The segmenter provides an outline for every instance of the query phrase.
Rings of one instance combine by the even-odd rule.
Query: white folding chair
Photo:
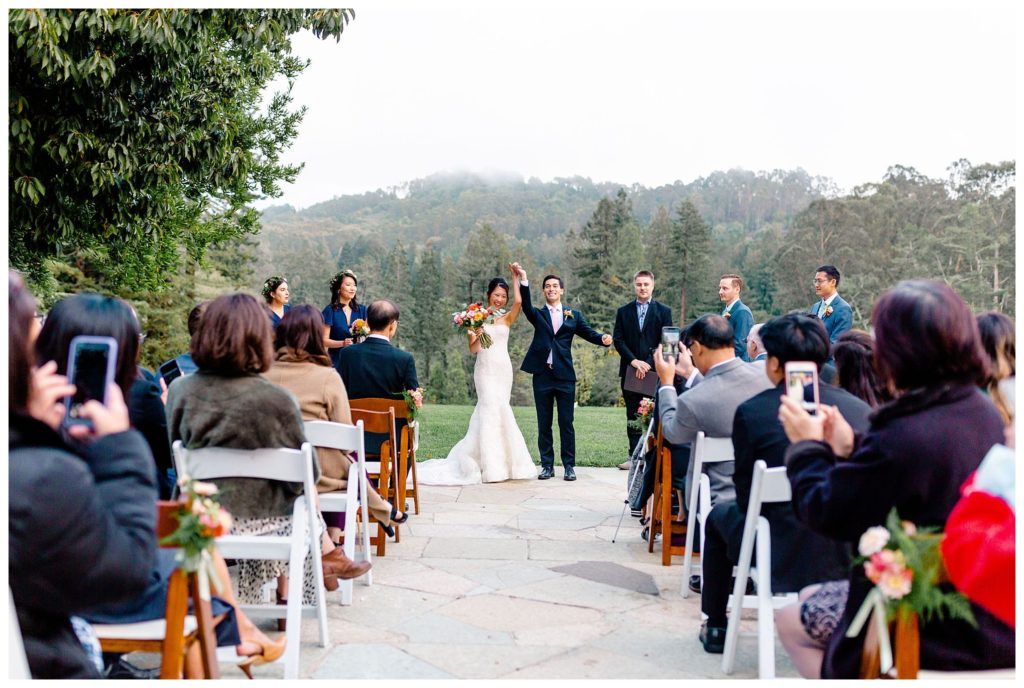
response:
[[[325,421],[305,421],[304,428],[306,438],[313,446],[355,452],[357,460],[350,467],[346,491],[319,493],[321,512],[345,512],[344,540],[343,551],[349,559],[372,562],[370,550],[368,490],[365,455],[363,423],[360,419],[355,426]],[[341,600],[342,605],[351,605],[353,600],[353,580],[340,580]],[[360,558],[356,559],[356,536],[357,506],[361,511],[362,535],[359,539],[362,552]],[[363,577],[366,586],[372,585],[372,571],[368,571]]]
[[[216,539],[218,548],[225,559],[259,560],[281,560],[289,562],[288,605],[241,605],[250,617],[287,618],[287,645],[283,658],[285,679],[298,679],[302,616],[315,616],[319,622],[319,645],[326,648],[328,641],[326,607],[320,544],[321,527],[313,499],[315,492],[312,445],[306,441],[299,450],[286,448],[243,450],[210,447],[196,450],[186,450],[179,439],[172,447],[177,474],[203,480],[233,477],[257,478],[303,484],[305,490],[294,501],[291,534],[286,536],[261,535],[257,536],[227,535]],[[305,559],[311,553],[316,582],[316,597],[314,606],[303,606],[302,599]]]
[[[785,467],[769,468],[763,460],[757,460],[755,464],[735,579],[734,590],[730,598],[732,611],[729,615],[722,666],[724,673],[731,674],[734,668],[742,608],[757,608],[758,667],[759,679],[775,678],[775,639],[774,610],[798,600],[796,592],[774,597],[771,590],[771,538],[769,521],[759,513],[763,504],[789,502],[791,498],[791,489]],[[756,540],[757,564],[755,570],[757,595],[744,595],[751,568],[751,558]]]
[[[30,672],[13,598],[13,594],[9,589],[9,606],[10,612],[9,631],[9,649],[8,653],[9,669],[9,680],[32,679]]]
[[[699,524],[701,546],[704,547],[705,521],[711,509],[710,492],[710,480],[702,471],[704,464],[734,461],[734,451],[731,438],[707,438],[702,430],[698,434],[692,446],[693,473],[689,500],[686,538],[681,593],[684,598],[689,596],[688,582],[692,574],[693,559],[692,555],[695,531],[695,524]],[[702,486],[705,491],[705,499],[700,498]],[[703,569],[701,565],[701,575],[703,584]]]

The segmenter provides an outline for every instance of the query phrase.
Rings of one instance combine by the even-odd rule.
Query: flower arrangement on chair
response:
[[[946,577],[940,549],[943,534],[936,528],[918,528],[910,521],[901,521],[894,507],[888,515],[885,526],[870,527],[860,538],[854,565],[863,565],[866,576],[874,585],[852,621],[846,637],[856,637],[873,616],[879,643],[879,668],[883,677],[894,667],[888,626],[895,621],[897,649],[902,643],[917,644],[908,637],[916,636],[918,623],[926,624],[931,620],[949,618],[962,620],[977,626],[966,596],[958,592],[948,592],[939,587]],[[897,661],[897,674],[903,673]],[[915,651],[914,662],[919,661]],[[916,664],[913,671],[916,676]]]
[[[415,424],[421,411],[425,392],[425,388],[421,387],[413,390],[403,390],[402,395],[407,405],[409,413],[408,414],[410,425]]]
[[[628,428],[642,434],[647,430],[651,415],[655,406],[654,398],[645,397],[639,402],[638,409],[633,420],[627,422]]]
[[[181,492],[180,507],[176,515],[178,526],[175,531],[161,540],[161,544],[176,545],[180,548],[176,556],[184,571],[197,574],[201,595],[205,600],[210,598],[209,581],[213,581],[216,589],[220,593],[221,583],[214,570],[211,554],[216,538],[228,533],[232,525],[231,514],[217,501],[218,489],[214,484],[195,480],[184,474],[178,481]]]

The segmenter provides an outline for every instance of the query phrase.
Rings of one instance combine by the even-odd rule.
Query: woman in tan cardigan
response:
[[[343,382],[331,363],[323,342],[323,317],[313,306],[301,305],[293,308],[285,315],[275,333],[275,360],[270,370],[264,374],[269,381],[291,392],[297,398],[303,420],[322,420],[353,425],[348,398]],[[317,447],[322,473],[317,484],[319,493],[346,489],[348,472],[353,460],[346,453],[335,449]],[[388,502],[371,486],[368,495],[370,515],[383,524],[385,532],[393,536],[392,521],[401,524],[407,520],[408,514],[400,512]],[[338,514],[324,514],[333,537],[340,534]]]

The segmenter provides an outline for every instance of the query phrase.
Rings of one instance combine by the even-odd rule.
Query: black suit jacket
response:
[[[419,387],[416,374],[415,362],[411,353],[399,349],[383,339],[369,337],[361,343],[343,348],[338,357],[337,369],[344,383],[349,399],[372,398],[394,398],[405,390],[415,389]]]
[[[534,374],[547,370],[547,354],[552,353],[553,374],[556,379],[575,382],[576,378],[571,350],[572,338],[577,335],[594,345],[602,345],[602,334],[591,328],[580,311],[563,307],[563,311],[571,311],[571,317],[563,317],[563,323],[557,333],[554,332],[550,314],[546,305],[541,308],[535,308],[532,304],[529,287],[520,285],[520,292],[522,296],[522,311],[535,329],[534,336],[520,369],[528,373]]]
[[[773,591],[792,592],[812,583],[846,578],[851,552],[846,544],[815,533],[797,519],[791,503],[781,503],[762,506],[762,512],[771,525]],[[784,465],[785,453],[790,443],[778,418],[780,398],[785,392],[784,382],[773,388],[762,392],[741,404],[735,413],[732,436],[735,455],[734,480],[737,504],[741,513],[746,513],[750,495],[754,463],[763,459],[770,468]],[[826,384],[819,385],[821,403],[836,406],[857,433],[868,429],[871,409],[866,403],[842,389]]]
[[[617,309],[613,333],[613,343],[620,356],[619,377],[623,378],[633,360],[638,359],[653,365],[653,351],[660,344],[662,326],[672,326],[672,313],[669,307],[652,299],[649,302],[643,329],[640,331],[636,299]]]

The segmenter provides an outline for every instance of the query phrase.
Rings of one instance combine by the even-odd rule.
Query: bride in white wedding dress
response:
[[[470,351],[476,354],[474,378],[478,401],[471,417],[467,435],[453,447],[446,458],[417,463],[417,478],[419,483],[431,485],[463,485],[537,478],[537,470],[512,411],[510,400],[513,378],[513,369],[508,350],[509,330],[521,311],[518,274],[513,270],[513,304],[509,311],[496,318],[493,324],[484,324],[483,329],[494,340],[490,347],[482,348],[475,333],[469,333]],[[489,285],[487,295],[489,306],[500,310],[508,303],[509,287],[503,278],[494,278]]]

